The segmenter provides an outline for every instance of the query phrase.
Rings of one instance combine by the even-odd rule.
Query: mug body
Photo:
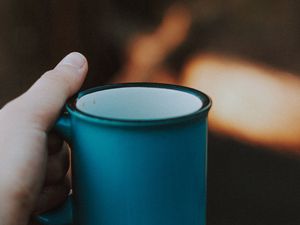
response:
[[[74,102],[69,104],[68,109],[71,119],[72,170],[73,182],[74,210],[73,214],[75,224],[82,225],[204,225],[206,210],[206,190],[207,114],[211,103],[208,97],[202,93],[191,89],[172,85],[150,84],[123,84],[106,86],[79,94],[78,99],[90,93],[100,92],[104,90],[135,87],[147,87],[169,89],[188,93],[200,98],[203,104],[197,111],[188,114],[167,118],[143,119],[127,118],[112,118],[91,114],[83,109],[78,109]]]

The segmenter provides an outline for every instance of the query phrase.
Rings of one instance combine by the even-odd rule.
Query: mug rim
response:
[[[125,83],[109,84],[92,88],[82,91],[81,91],[69,99],[66,105],[67,112],[79,118],[93,122],[111,125],[121,125],[134,126],[157,125],[173,124],[175,123],[197,119],[206,117],[210,108],[211,108],[212,102],[210,97],[204,93],[198,90],[192,88],[179,85],[159,83],[141,82],[136,82],[134,83]],[[128,87],[140,87],[161,88],[175,90],[191,94],[195,96],[201,100],[203,104],[197,111],[183,115],[174,117],[159,119],[122,119],[105,117],[92,115],[88,113],[82,111],[77,108],[76,104],[79,99],[85,95],[95,92],[110,89],[121,88],[125,88]]]

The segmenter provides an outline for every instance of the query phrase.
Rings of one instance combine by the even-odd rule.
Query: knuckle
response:
[[[70,186],[66,180],[66,179],[59,183],[54,185],[44,187],[40,195],[39,196],[35,209],[35,214],[50,210],[51,209],[58,206],[59,205],[66,199],[70,191]]]
[[[55,155],[50,156],[49,159],[48,163],[46,184],[53,184],[61,182],[65,177],[68,171],[69,167],[69,160],[68,151],[64,150],[61,150],[60,152]]]
[[[1,123],[8,122],[7,118],[16,118],[20,123],[20,119],[23,118],[24,118],[24,116],[28,110],[28,107],[25,106],[27,105],[23,103],[22,99],[20,99],[22,96],[19,97],[7,103],[1,108],[0,113],[0,119]],[[21,114],[22,116],[19,115]]]
[[[48,154],[51,155],[56,153],[63,148],[63,143],[64,143],[62,138],[57,135],[56,133],[52,132],[51,131],[49,135],[48,133]]]
[[[48,71],[42,75],[41,80],[45,80],[47,84],[48,83],[52,83],[50,84],[59,88],[57,89],[63,91],[65,96],[68,96],[70,92],[71,93],[72,93],[73,85],[72,79],[70,78],[71,74],[71,72],[65,69],[59,68],[61,69],[56,69],[49,71]]]
[[[7,110],[12,110],[10,111],[17,110],[21,107],[20,100],[20,98],[23,96],[20,96],[8,102],[2,107],[0,112],[5,112]]]

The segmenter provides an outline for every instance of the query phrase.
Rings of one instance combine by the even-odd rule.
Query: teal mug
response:
[[[38,216],[38,221],[46,225],[66,225],[70,224],[81,225],[205,225],[206,205],[206,175],[207,153],[207,115],[211,105],[211,99],[202,92],[189,88],[175,85],[144,83],[132,83],[128,84],[116,84],[99,87],[82,92],[68,102],[66,106],[67,112],[57,121],[56,130],[70,143],[72,150],[72,173],[73,193],[62,207],[54,211]]]

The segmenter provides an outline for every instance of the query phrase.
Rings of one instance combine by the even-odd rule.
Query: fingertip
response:
[[[81,70],[84,69],[85,66],[87,66],[87,60],[85,56],[78,52],[71,52],[60,61],[56,67],[56,68],[61,66],[64,65],[70,66],[76,68],[77,70]]]
[[[39,129],[47,131],[52,126],[64,105],[66,100],[77,92],[80,88],[86,76],[88,68],[87,59],[80,53],[76,52],[72,52],[65,57],[53,70],[48,71],[44,74],[33,84],[31,88],[18,98],[12,102],[14,103],[13,111],[18,114],[21,114],[20,118],[24,123],[34,125],[34,126],[38,125]]]

